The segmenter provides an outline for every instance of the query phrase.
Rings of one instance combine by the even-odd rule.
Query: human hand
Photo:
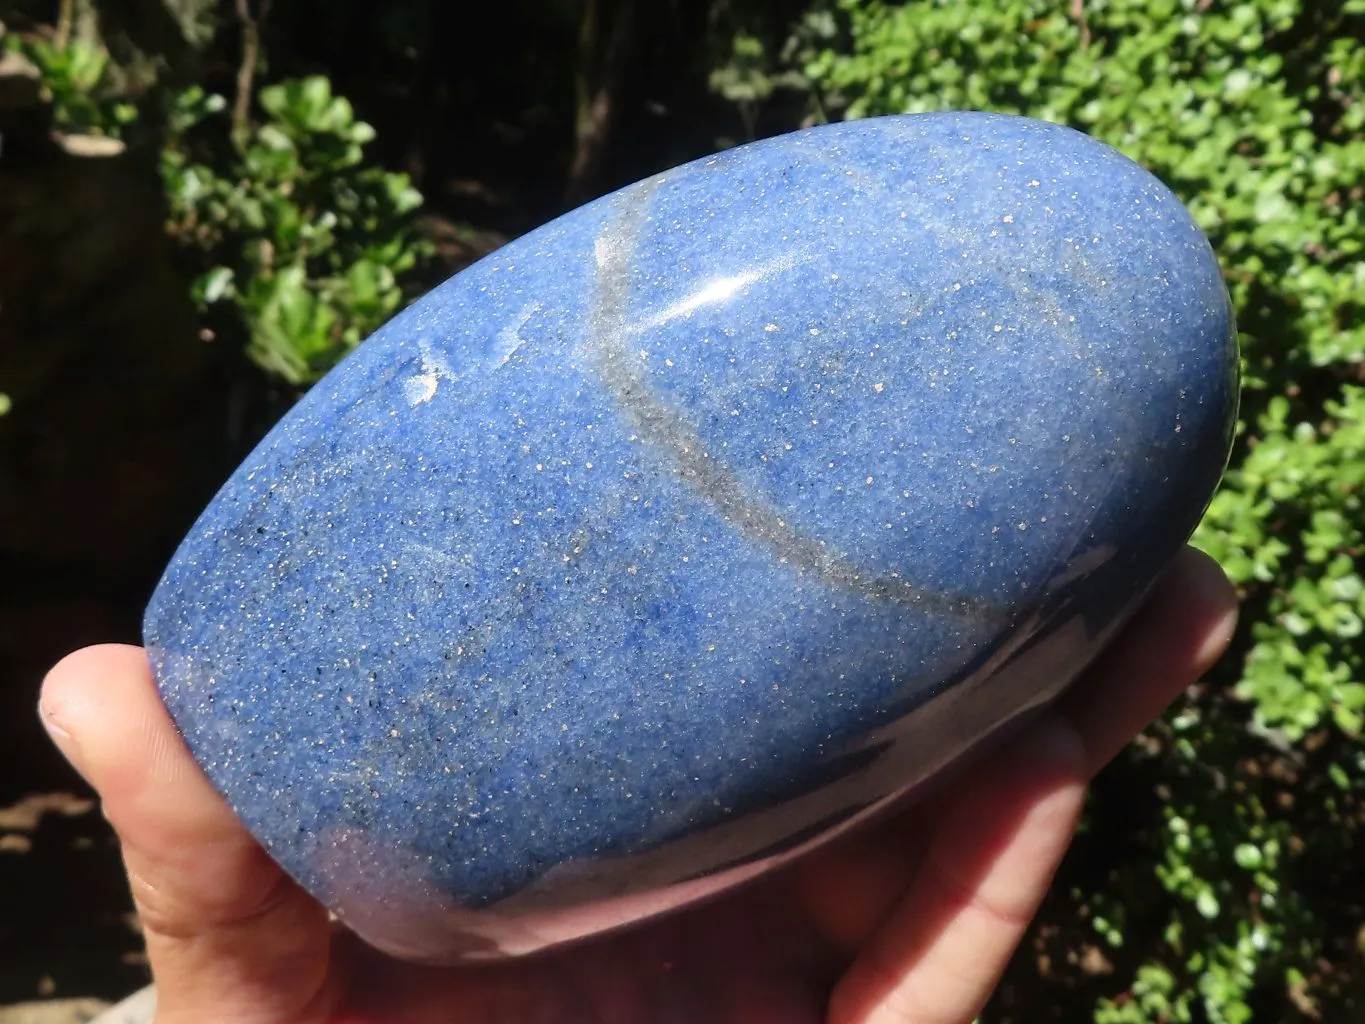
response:
[[[455,969],[420,967],[387,959],[329,921],[328,914],[277,867],[244,829],[194,763],[157,697],[144,654],[134,647],[104,646],[77,651],[54,668],[43,685],[40,714],[57,745],[101,796],[106,816],[118,833],[158,992],[158,1024],[817,1024],[967,1024],[985,1004],[1043,897],[1076,826],[1087,780],[1214,662],[1231,638],[1236,599],[1220,570],[1205,556],[1187,550],[1173,565],[1133,623],[1086,676],[1020,738],[987,756],[936,796],[878,827],[855,834],[758,883],[707,905],[573,948],[503,965]]]

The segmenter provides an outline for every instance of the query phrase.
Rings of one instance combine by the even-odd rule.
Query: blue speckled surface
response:
[[[995,727],[1054,695],[1104,642],[1193,529],[1225,463],[1236,399],[1236,344],[1229,302],[1210,247],[1176,199],[1147,172],[1085,136],[1034,121],[972,114],[886,118],[821,127],[694,162],[590,204],[489,256],[401,314],[306,396],[237,472],[183,544],[148,609],[145,634],[164,699],[199,762],[277,859],[370,940],[401,955],[444,960],[527,950],[673,905],[742,876],[927,777]]]

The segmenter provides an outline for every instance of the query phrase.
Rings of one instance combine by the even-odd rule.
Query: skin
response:
[[[984,758],[933,799],[878,827],[850,837],[755,885],[693,910],[563,951],[491,967],[439,969],[397,963],[366,947],[340,928],[263,853],[198,770],[159,701],[141,648],[101,645],[73,653],[54,668],[44,682],[39,712],[55,743],[101,797],[104,813],[118,834],[159,995],[158,1024],[642,1024],[969,1024],[985,1005],[1041,901],[1075,830],[1089,779],[1218,658],[1232,636],[1236,614],[1233,590],[1214,563],[1189,549],[1176,560],[1130,627],[1064,699],[1016,741]]]

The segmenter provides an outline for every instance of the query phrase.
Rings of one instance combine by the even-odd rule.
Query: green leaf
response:
[[[1218,899],[1210,889],[1202,889],[1196,897],[1196,908],[1202,917],[1212,919],[1218,916],[1221,908]]]
[[[213,304],[231,296],[233,292],[234,272],[230,267],[218,266],[211,270],[201,278],[197,288],[198,300],[204,304]]]

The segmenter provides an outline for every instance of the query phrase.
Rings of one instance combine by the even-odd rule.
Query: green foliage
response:
[[[423,201],[406,176],[365,164],[365,147],[375,139],[375,129],[356,117],[349,101],[332,93],[330,80],[319,76],[269,85],[255,95],[264,117],[259,124],[239,124],[239,144],[228,145],[227,100],[196,85],[165,95],[162,163],[171,232],[199,272],[191,288],[210,336],[241,337],[247,356],[267,373],[293,386],[312,383],[398,310],[404,298],[401,282],[417,268],[428,250],[412,233],[412,216]],[[41,36],[18,40],[17,49],[38,68],[56,127],[65,133],[117,138],[140,117],[136,106],[117,97],[110,86],[111,60],[104,48],[73,40],[62,45]]]
[[[747,135],[752,138],[758,109],[779,89],[808,90],[809,83],[805,76],[793,66],[796,47],[800,46],[800,37],[793,34],[776,58],[769,52],[769,47],[760,36],[741,30],[733,36],[728,54],[716,64],[709,77],[709,88],[736,106],[744,123]]]
[[[124,129],[137,119],[137,106],[113,96],[109,81],[111,66],[108,52],[77,39],[62,44],[49,38],[16,39],[14,48],[39,70],[44,89],[52,106],[54,126],[59,130],[70,134],[103,136],[116,139],[121,138]]]
[[[1238,453],[1196,537],[1244,590],[1244,642],[1224,672],[1240,678],[1185,705],[1160,728],[1154,774],[1163,790],[1162,822],[1131,822],[1133,836],[1147,835],[1156,870],[1127,866],[1121,884],[1151,898],[1144,915],[1162,939],[1125,981],[1126,991],[1095,1009],[1099,1024],[1200,1020],[1241,1024],[1262,1004],[1334,1016],[1321,982],[1325,962],[1339,975],[1352,967],[1329,941],[1330,904],[1310,900],[1315,881],[1340,877],[1341,864],[1314,858],[1329,848],[1349,864],[1359,842],[1365,702],[1365,588],[1360,573],[1365,534],[1365,201],[1365,3],[1360,0],[1097,0],[1076,4],[1045,0],[837,0],[841,35],[802,59],[798,70],[823,108],[849,116],[969,108],[1021,113],[1072,125],[1118,147],[1167,181],[1185,200],[1219,252],[1238,311],[1247,383]],[[1109,891],[1077,892],[1107,946],[1120,947],[1130,926]],[[733,93],[734,77],[716,83]]]
[[[775,25],[768,19],[755,19],[753,12],[740,11],[726,38],[726,45],[712,54],[708,84],[711,91],[736,106],[748,138],[753,138],[759,113],[776,95],[783,92],[806,96],[816,105],[812,119],[824,118],[824,112],[820,107],[821,94],[808,76],[807,68],[838,34],[838,26],[832,11],[820,2],[800,14],[793,25]]]
[[[1260,418],[1254,444],[1228,478],[1226,488],[1215,500],[1200,535],[1207,550],[1218,556],[1234,580],[1266,589],[1266,614],[1251,627],[1254,640],[1237,693],[1253,703],[1257,727],[1264,731],[1277,730],[1294,743],[1325,724],[1347,737],[1360,737],[1365,706],[1365,646],[1360,640],[1365,609],[1365,589],[1360,576],[1359,552],[1365,549],[1365,511],[1361,504],[1365,482],[1365,388],[1348,383],[1312,417],[1290,422],[1292,403],[1284,394],[1271,398]]]
[[[194,297],[207,314],[222,323],[224,311],[245,326],[247,353],[261,367],[295,386],[313,382],[396,311],[404,300],[400,280],[417,266],[426,251],[411,233],[411,215],[423,201],[406,176],[364,164],[364,147],[376,137],[372,126],[356,119],[349,101],[333,95],[327,78],[313,77],[265,87],[258,96],[266,120],[250,129],[222,168],[193,160],[185,137],[225,110],[226,102],[195,87],[175,98],[168,117],[173,139],[163,161],[173,234],[201,254],[207,266],[194,285]]]

